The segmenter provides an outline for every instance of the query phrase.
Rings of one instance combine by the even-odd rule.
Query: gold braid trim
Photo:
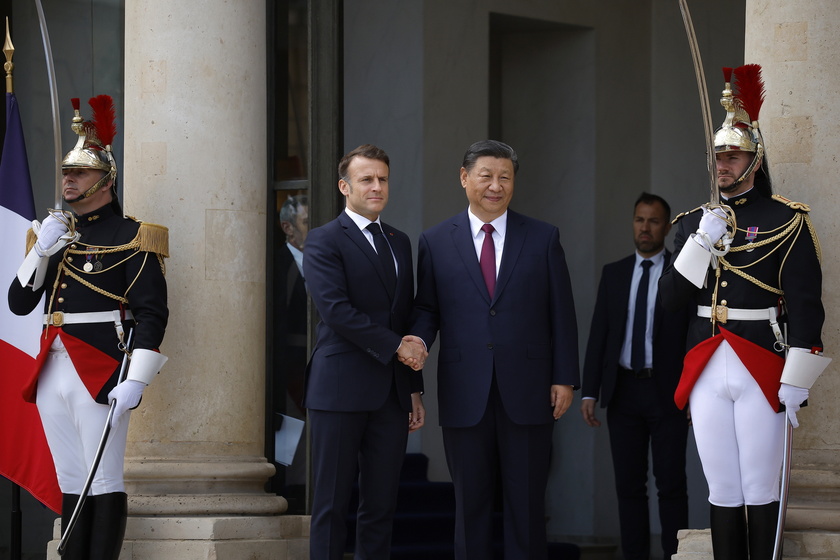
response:
[[[27,231],[25,240],[26,246],[26,251],[27,256],[29,252],[33,248],[37,240],[37,237],[32,228],[29,228]]]
[[[759,242],[730,248],[730,251],[737,252],[759,247],[779,241],[779,243],[759,259],[746,265],[735,267],[723,257],[718,258],[724,268],[749,281],[761,288],[777,295],[784,295],[784,291],[781,287],[781,279],[784,266],[802,230],[804,224],[807,224],[817,253],[818,259],[821,263],[821,253],[819,242],[807,211],[800,208],[789,222],[772,231],[782,230],[777,234]],[[790,239],[787,250],[782,259],[778,274],[778,281],[780,288],[776,288],[767,284],[748,274],[744,270],[760,262],[782,247]],[[799,203],[787,204],[793,208],[793,204]]]
[[[805,214],[805,221],[807,225],[813,241],[815,249],[819,264],[822,265],[822,260],[821,247],[816,231],[810,218],[810,214]]]
[[[783,229],[778,234],[758,242],[750,243],[740,246],[730,246],[730,252],[739,252],[764,246],[787,237],[791,234],[794,229],[801,227],[801,223],[803,214],[797,213],[789,222],[780,226],[774,230],[767,231],[762,233],[766,234]],[[777,249],[773,248],[768,255]],[[739,228],[739,231],[747,231]]]
[[[66,275],[78,281],[83,285],[96,292],[107,297],[118,301],[124,304],[128,304],[128,298],[113,294],[102,289],[89,282],[74,272],[68,267],[64,266],[64,270]],[[126,290],[126,295],[129,293]]]
[[[772,293],[779,295],[784,295],[784,291],[780,289],[771,286],[761,281],[737,268],[733,268],[729,266],[725,266],[725,268],[758,286]]]
[[[51,312],[53,301],[62,271],[69,277],[95,292],[125,304],[129,303],[128,294],[144,269],[148,259],[148,253],[155,253],[162,271],[165,275],[165,267],[164,258],[168,256],[168,229],[163,226],[141,222],[137,234],[133,240],[126,244],[112,247],[101,247],[89,245],[77,240],[76,245],[83,249],[67,248],[64,257],[60,263],[47,312]],[[122,265],[130,259],[143,254],[143,262],[137,274],[128,287],[124,295],[120,296],[109,292],[97,286],[85,279],[82,275],[91,276],[105,272]],[[67,255],[99,255],[119,252],[124,251],[134,251],[122,260],[102,270],[87,272],[67,261]]]

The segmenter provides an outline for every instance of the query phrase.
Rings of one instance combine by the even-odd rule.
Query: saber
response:
[[[59,106],[57,88],[57,82],[49,35],[41,0],[35,0],[39,21],[46,62],[50,92],[53,121],[53,129],[55,160],[55,203],[54,208],[61,211],[62,205],[61,186],[62,182],[61,167],[61,152],[60,121]]]
[[[113,400],[110,405],[109,411],[103,432],[92,464],[83,488],[72,515],[58,545],[57,550],[59,556],[63,555],[69,538],[77,522],[99,464],[101,460],[110,430],[116,404],[116,400]],[[129,350],[131,346],[133,335],[133,327],[128,332],[127,341],[125,347],[125,354],[121,366],[117,384],[122,383],[125,379],[130,358]]]
[[[781,560],[782,556],[783,541],[789,490],[792,452],[792,440],[793,428],[789,418],[785,413],[785,424],[784,449],[781,480],[779,514],[776,527],[776,535],[773,556],[773,560]]]
[[[710,204],[714,206],[719,205],[719,192],[717,178],[713,129],[705,76],[699,49],[689,9],[686,0],[679,0],[680,7],[692,57],[700,99],[702,115],[707,147],[707,165],[710,181]]]
[[[780,488],[780,497],[779,512],[776,525],[773,555],[772,560],[781,560],[783,550],[784,531],[786,519],[786,511],[789,493],[792,452],[792,447],[793,427],[786,411],[785,414],[785,428],[783,454]],[[786,344],[788,339],[787,324],[785,322],[783,338]],[[789,352],[786,345],[785,358],[787,359]]]

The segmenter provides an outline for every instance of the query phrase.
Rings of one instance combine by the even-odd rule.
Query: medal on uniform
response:
[[[100,260],[96,260],[93,265],[93,267],[94,271],[99,272],[102,270],[103,266],[101,261]]]
[[[83,269],[85,272],[89,272],[93,271],[94,267],[94,265],[89,261],[83,265]]]
[[[747,228],[746,239],[748,243],[748,248],[745,250],[748,252],[752,252],[755,248],[751,246],[757,237],[758,231],[758,226],[751,226]]]

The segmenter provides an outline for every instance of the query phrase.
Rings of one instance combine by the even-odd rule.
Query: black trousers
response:
[[[654,377],[639,379],[627,370],[619,369],[615,393],[607,408],[607,417],[618,501],[622,549],[625,560],[648,560],[650,556],[650,527],[647,483],[650,451],[656,485],[661,527],[661,543],[666,559],[677,552],[677,530],[688,527],[688,507],[686,469],[686,453],[688,422],[685,412],[663,403]]]

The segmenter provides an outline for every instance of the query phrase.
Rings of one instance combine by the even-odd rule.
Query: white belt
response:
[[[122,321],[122,313],[119,309],[112,311],[93,312],[73,313],[66,313],[59,311],[44,315],[43,320],[43,324],[59,327],[68,324],[101,323],[108,323],[112,322],[119,325]],[[134,320],[132,312],[126,309],[124,319],[129,320]]]
[[[726,320],[740,320],[747,321],[766,320],[774,322],[776,318],[776,308],[774,307],[759,309],[746,309],[730,308],[726,307]],[[698,317],[712,318],[712,308],[709,306],[698,306],[697,313]],[[717,306],[720,308],[725,306]]]
[[[725,324],[728,320],[751,321],[759,321],[764,320],[768,321],[776,339],[779,344],[784,345],[785,341],[785,337],[782,333],[777,320],[777,308],[773,307],[758,309],[747,309],[729,308],[719,304],[715,309],[715,317],[717,322]],[[697,310],[697,316],[705,318],[710,318],[713,316],[712,307],[698,305]]]

